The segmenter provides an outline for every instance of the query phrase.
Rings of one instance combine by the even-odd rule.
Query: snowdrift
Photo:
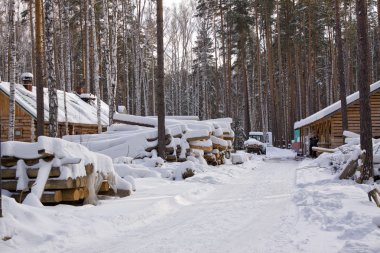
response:
[[[358,134],[347,131],[344,131],[343,135],[345,136],[345,144],[335,149],[331,149],[313,148],[318,152],[322,153],[318,158],[314,160],[313,164],[320,167],[331,168],[335,171],[340,179],[346,179],[351,178],[357,180],[360,178],[361,164],[361,160],[363,155],[365,155],[360,148],[360,139]],[[379,179],[380,171],[380,139],[373,139],[373,143],[374,171],[375,180]]]

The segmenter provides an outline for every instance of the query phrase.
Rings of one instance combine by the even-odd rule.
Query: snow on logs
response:
[[[172,117],[165,120],[166,126],[166,161],[186,161],[188,156],[192,156],[196,157],[203,156],[209,164],[217,165],[224,162],[224,154],[232,149],[232,143],[234,139],[234,133],[231,128],[232,119],[228,118],[202,121],[194,120],[194,117]],[[140,134],[140,141],[133,140],[136,145],[135,149],[143,143],[145,143],[144,152],[129,151],[137,157],[141,158],[154,156],[156,153],[152,154],[153,150],[157,150],[157,131],[152,132],[157,126],[157,118],[151,117],[145,117],[122,114],[114,114],[114,122],[120,123],[112,125],[109,129],[108,136],[114,135],[116,130],[120,138],[125,137],[126,143],[131,142],[132,138],[130,136],[128,141],[126,136],[132,135],[136,138],[136,134]],[[147,135],[144,139],[144,130]]]
[[[56,204],[61,202],[68,203],[86,203],[97,204],[97,195],[103,182],[107,182],[114,195],[121,196],[126,196],[130,194],[132,187],[129,183],[119,177],[116,173],[113,166],[112,159],[104,155],[92,152],[82,145],[55,138],[39,137],[37,143],[9,142],[1,143],[2,155],[1,159],[2,185],[2,189],[9,191],[9,195],[16,199],[19,202],[31,204],[35,204],[40,201],[44,204]],[[108,196],[107,192],[101,192]]]
[[[319,147],[313,147],[313,150],[319,153],[324,153],[314,161],[320,166],[327,166],[327,163],[335,167],[333,168],[340,168],[340,172],[339,179],[344,179],[355,178],[359,184],[361,179],[360,175],[362,171],[362,162],[365,158],[366,153],[361,150],[360,145],[360,135],[349,131],[344,131],[343,134],[345,138],[345,144],[339,147],[332,149],[323,148]],[[380,179],[380,139],[373,139],[373,155],[374,177],[375,181]]]

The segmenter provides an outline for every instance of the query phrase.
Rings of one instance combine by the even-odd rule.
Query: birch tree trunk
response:
[[[64,40],[63,39],[64,47],[64,57],[65,61],[64,65],[65,71],[65,89],[67,92],[71,92],[72,88],[71,79],[71,57],[70,36],[70,25],[69,20],[70,16],[69,7],[69,2],[67,1],[63,1],[63,14],[64,36],[63,34]]]
[[[33,1],[29,1],[29,8],[30,22],[29,24],[30,28],[31,46],[32,46],[31,51],[32,52],[31,54],[32,58],[31,56],[32,73],[34,77],[35,75],[36,70],[35,61],[35,41],[34,34],[33,17]],[[33,84],[35,80],[33,77]]]
[[[94,60],[94,86],[96,98],[97,106],[97,123],[98,133],[102,133],[101,114],[101,100],[100,95],[99,74],[99,61],[98,52],[96,31],[95,20],[95,1],[91,0],[91,6],[89,6],[90,10],[91,21],[92,33],[93,42]]]
[[[9,3],[8,15],[9,19],[8,18],[9,32],[9,44],[10,56],[8,65],[9,69],[8,73],[9,73],[10,92],[9,101],[9,116],[8,137],[8,141],[14,141],[15,115],[15,65],[16,67],[15,61],[16,56],[15,33],[15,23],[14,19],[15,13],[15,0],[10,0]]]
[[[102,5],[102,11],[101,32],[102,33],[101,40],[101,46],[103,54],[104,60],[103,59],[105,70],[105,86],[107,87],[107,91],[111,90],[110,89],[110,58],[109,37],[109,28],[108,7],[108,2],[107,0],[103,0]],[[108,103],[110,106],[110,99],[108,95]],[[109,111],[109,115],[111,114]]]
[[[117,8],[118,6],[118,0],[114,0],[113,2],[112,15],[111,44],[111,71],[110,82],[111,80],[110,86],[111,86],[109,91],[109,125],[112,125],[113,121],[113,115],[115,111],[115,97],[117,85],[117,40],[118,24],[117,26],[118,12]]]
[[[64,24],[66,17],[63,16],[66,14],[64,4],[62,0],[60,0],[59,3],[59,15],[60,37],[60,42],[59,46],[60,52],[60,61],[59,66],[60,76],[59,80],[60,84],[59,86],[63,89],[64,93],[64,102],[65,124],[64,134],[67,135],[69,134],[68,129],[68,124],[67,107],[66,92],[67,88],[66,86],[67,74],[65,64],[65,38],[64,38],[66,34],[65,31],[65,24]]]
[[[45,0],[45,33],[46,53],[47,75],[48,80],[49,102],[49,137],[57,137],[58,125],[58,106],[57,87],[55,71],[54,52],[53,44],[54,28],[54,13],[53,0]]]

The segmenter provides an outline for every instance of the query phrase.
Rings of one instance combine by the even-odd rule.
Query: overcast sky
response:
[[[173,5],[171,4],[178,3],[179,3],[183,1],[184,0],[163,0],[163,5],[166,7],[170,7]]]

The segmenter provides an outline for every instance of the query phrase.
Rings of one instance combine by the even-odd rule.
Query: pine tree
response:
[[[163,26],[163,0],[157,0],[157,60],[157,76],[156,97],[157,105],[156,105],[158,116],[158,155],[163,158],[165,158],[165,105],[164,82],[164,61]]]
[[[35,59],[36,71],[35,82],[36,86],[37,106],[37,136],[44,135],[44,100],[43,89],[44,85],[43,80],[43,58],[44,54],[43,43],[43,21],[42,23],[43,15],[43,0],[35,0],[35,25],[36,33],[35,31],[36,39],[36,44],[35,42],[36,48],[35,52],[36,54],[36,61]]]
[[[367,31],[368,31],[367,10],[367,4],[366,0],[356,0],[357,31],[358,41],[358,55],[359,59],[358,68],[358,79],[360,99],[360,139],[361,149],[365,151],[365,157],[363,163],[363,167],[360,179],[360,181],[367,180],[373,176],[373,157],[372,134],[372,123],[371,116],[370,97],[369,76],[368,72],[369,66],[368,62],[369,56],[368,36]]]
[[[338,53],[338,58],[337,63],[339,80],[340,92],[341,107],[342,119],[342,126],[343,130],[348,130],[347,108],[346,93],[346,88],[344,71],[343,54],[343,48],[341,35],[340,14],[340,0],[335,0],[336,26],[336,42]]]
[[[15,23],[14,19],[15,13],[15,0],[9,0],[9,8],[8,13],[9,17],[8,21],[9,29],[9,47],[10,53],[9,62],[8,67],[9,65],[9,77],[10,89],[9,104],[10,102],[9,109],[9,117],[8,138],[9,142],[14,140],[15,117],[15,70],[16,65],[15,63],[16,59],[16,55],[15,32]]]

